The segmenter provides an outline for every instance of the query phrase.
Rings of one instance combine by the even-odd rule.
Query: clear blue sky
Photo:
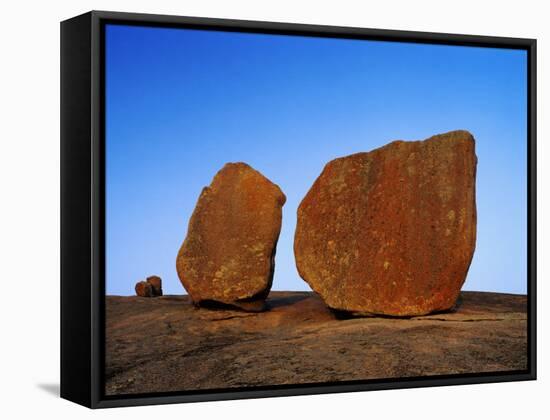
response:
[[[272,35],[266,35],[109,25],[106,30],[106,285],[108,294],[132,295],[135,282],[152,274],[161,275],[166,294],[185,294],[175,271],[175,260],[199,193],[226,162],[245,161],[280,186],[287,196],[276,260],[273,290],[310,290],[296,271],[292,248],[297,206],[327,162],[337,157],[375,148],[395,139],[414,140],[457,129],[467,129],[475,136],[478,159],[477,186],[478,229],[477,247],[464,290],[526,293],[526,98],[526,55],[525,51]]]

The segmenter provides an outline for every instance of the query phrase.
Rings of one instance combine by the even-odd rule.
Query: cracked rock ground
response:
[[[457,307],[450,312],[410,318],[352,317],[329,310],[315,293],[308,292],[271,292],[267,300],[269,311],[259,313],[248,313],[236,310],[195,308],[187,296],[167,296],[153,298],[106,296],[106,395],[215,389],[237,387],[310,383],[520,370],[527,369],[527,296],[478,292],[462,292]]]

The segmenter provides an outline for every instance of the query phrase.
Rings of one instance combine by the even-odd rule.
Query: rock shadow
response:
[[[205,308],[211,310],[227,311],[228,310],[232,311],[253,312],[263,312],[269,309],[267,304],[263,301],[247,301],[243,300],[232,303],[228,303],[211,300],[204,300],[194,304],[198,308]]]
[[[420,318],[426,316],[436,315],[441,314],[447,314],[456,313],[459,309],[463,301],[460,295],[454,306],[449,309],[445,310],[431,312],[427,314],[423,315],[408,315],[402,316],[357,312],[347,311],[329,308],[334,315],[336,319],[341,320],[346,320],[362,318],[375,318],[386,319],[405,320],[415,318]]]
[[[306,292],[302,294],[294,293],[288,296],[269,296],[267,302],[267,306],[271,309],[288,306],[291,306],[303,300],[304,300],[311,296]]]

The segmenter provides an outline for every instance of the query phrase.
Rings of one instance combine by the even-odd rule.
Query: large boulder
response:
[[[421,315],[453,308],[464,282],[474,253],[476,237],[475,179],[477,162],[474,138],[467,131],[455,131],[431,137],[423,141],[396,141],[367,153],[359,153],[336,159],[328,163],[299,206],[294,248],[297,267],[301,277],[320,295],[328,306],[334,309],[358,313],[397,316]]]
[[[210,304],[226,304],[252,311],[264,310],[264,301],[270,290],[274,272],[274,260],[282,219],[282,207],[287,199],[279,187],[245,163],[227,163],[215,176],[210,186],[203,189],[190,220],[186,237],[178,253],[176,265],[179,278],[195,304],[206,306]]]

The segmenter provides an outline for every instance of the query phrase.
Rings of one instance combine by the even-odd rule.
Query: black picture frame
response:
[[[536,39],[510,38],[298,24],[94,11],[61,22],[61,397],[91,408],[158,404],[375,390],[529,380],[536,380]],[[528,169],[527,225],[528,279],[528,370],[522,371],[455,375],[329,383],[314,385],[269,386],[241,389],[217,390],[108,397],[104,395],[104,367],[105,229],[104,74],[104,26],[112,22],[143,26],[198,28],[209,30],[375,40],[515,49],[526,50],[528,59],[528,143],[527,147]]]

